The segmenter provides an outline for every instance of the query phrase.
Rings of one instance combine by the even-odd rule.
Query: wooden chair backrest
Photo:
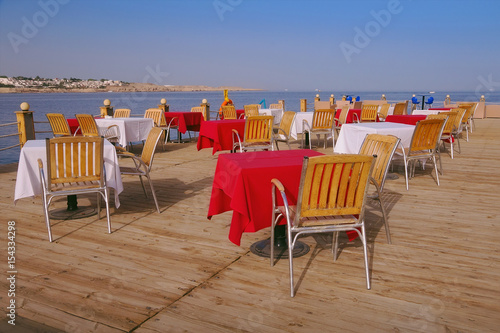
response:
[[[273,130],[273,116],[251,116],[246,119],[245,124],[244,143],[262,143],[271,141],[271,137]]]
[[[294,224],[299,224],[302,217],[315,217],[341,215],[359,214],[361,220],[363,215],[369,177],[371,173],[374,157],[370,155],[346,154],[339,154],[337,155],[327,155],[304,158],[298,197],[297,210],[296,218]]]
[[[283,109],[283,105],[280,103],[274,103],[269,105],[269,109]]]
[[[251,104],[249,105],[244,105],[244,108],[245,118],[251,116],[258,116],[259,114],[259,105],[257,104]]]
[[[237,119],[237,115],[235,107],[232,105],[225,105],[227,106],[222,106],[222,111],[224,120],[225,119]]]
[[[441,136],[445,121],[445,119],[426,119],[417,122],[411,141],[409,155],[413,152],[423,151],[428,150],[433,150],[437,147],[437,143]]]
[[[64,136],[72,135],[67,121],[64,115],[60,113],[47,113],[46,116],[50,124],[54,137],[63,135]]]
[[[141,154],[141,160],[145,163],[149,170],[150,169],[151,169],[152,164],[154,155],[156,148],[158,142],[163,130],[159,127],[153,127],[150,131],[147,138],[143,148],[143,150]]]
[[[290,134],[291,128],[293,124],[296,114],[296,112],[292,111],[285,111],[283,114],[279,127],[284,133],[288,137]]]
[[[381,105],[379,113],[381,117],[385,119],[387,117],[390,106],[389,102]]]
[[[120,108],[122,109],[116,109],[113,116],[115,118],[129,118],[132,110],[128,109]]]
[[[335,110],[331,109],[317,109],[319,110],[315,110],[313,116],[313,120],[311,129],[329,129],[333,128],[334,122],[334,120]]]
[[[451,134],[453,130],[453,128],[455,124],[455,120],[458,115],[458,111],[449,111],[447,112],[441,112],[437,114],[435,114],[427,115],[426,119],[446,119],[446,121],[443,130],[443,134]]]
[[[349,110],[350,106],[351,105],[347,104],[343,106],[342,106],[338,119],[338,123],[341,124],[345,124],[347,119],[347,117]]]
[[[95,120],[93,116],[89,114],[76,114],[75,116],[79,124],[82,135],[91,137],[100,136],[98,130]]]
[[[459,108],[463,108],[467,110],[466,111],[463,118],[462,119],[462,123],[464,124],[468,122],[470,117],[472,117],[472,114],[475,108],[475,103],[462,103],[458,105]]]
[[[396,104],[393,111],[393,115],[402,115],[406,114],[407,103],[396,103]]]
[[[394,153],[400,141],[398,137],[391,135],[372,134],[368,134],[365,138],[358,154],[365,155],[376,155],[377,157],[374,163],[372,174],[371,173],[372,180],[376,182],[381,192],[382,191],[391,160],[392,160]]]
[[[161,109],[157,108],[150,108],[145,111],[144,118],[148,118],[153,119],[155,126],[166,126],[166,121],[164,121],[164,113],[162,118],[162,114],[163,112]],[[163,121],[163,125],[162,123]]]
[[[206,107],[204,106],[199,106],[197,107],[193,107],[191,108],[191,112],[201,112],[204,120],[208,119],[207,118],[206,111]]]
[[[378,105],[364,105],[362,106],[361,115],[361,122],[375,122],[377,118],[377,115]]]
[[[452,128],[453,133],[461,132],[462,130],[462,121],[464,117],[467,110],[463,108],[453,108],[455,109],[451,109],[451,111],[455,111],[458,113],[454,121],[453,130]]]
[[[70,136],[68,137],[59,137],[50,139],[46,139],[46,146],[48,170],[47,174],[49,189],[52,185],[59,184],[81,182],[99,181],[104,185],[103,168],[103,137]]]

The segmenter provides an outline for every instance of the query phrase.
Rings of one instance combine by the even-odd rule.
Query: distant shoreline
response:
[[[131,83],[121,86],[108,86],[104,88],[61,88],[45,87],[41,88],[33,87],[0,87],[0,93],[88,93],[111,92],[184,92],[207,91],[222,91],[227,89],[229,91],[264,91],[264,89],[257,89],[237,87],[212,87],[200,85],[175,85],[165,86],[148,83]]]

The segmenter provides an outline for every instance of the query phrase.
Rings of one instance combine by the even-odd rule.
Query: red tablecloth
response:
[[[200,131],[200,126],[204,121],[203,116],[201,112],[165,112],[166,121],[168,125],[173,117],[177,117],[177,119],[172,122],[172,126],[178,126],[179,132],[184,134],[188,131]]]
[[[243,137],[245,123],[245,119],[238,119],[236,120],[227,120],[205,121],[201,124],[197,145],[197,149],[208,148],[213,147],[213,155],[218,151],[227,150],[232,150],[232,129],[236,129],[241,137]]]
[[[426,115],[388,115],[385,121],[388,122],[400,123],[412,125],[416,125],[418,121],[426,119]]]
[[[214,178],[208,214],[209,219],[214,215],[233,210],[233,214],[229,234],[229,240],[238,246],[243,232],[255,232],[271,225],[272,202],[271,191],[271,179],[278,178],[283,184],[287,190],[288,199],[292,204],[296,204],[303,160],[303,156],[315,156],[324,154],[311,150],[287,150],[283,151],[267,151],[227,154],[219,155]]]
[[[78,130],[79,124],[76,118],[71,118],[67,119],[68,124],[71,132],[71,134],[76,134],[74,133]],[[81,133],[80,130],[79,132]]]

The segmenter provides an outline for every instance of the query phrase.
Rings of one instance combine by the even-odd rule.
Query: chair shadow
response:
[[[148,198],[145,197],[140,181],[137,176],[131,176],[128,180],[123,182],[124,190],[120,195],[120,207],[117,209],[114,205],[114,190],[112,190],[109,196],[110,202],[110,213],[112,233],[116,232],[130,225],[139,219],[137,215],[143,213],[142,218],[151,215],[157,214],[153,198],[147,180],[144,180]],[[181,201],[199,194],[203,190],[212,185],[213,177],[206,177],[195,182],[189,183],[185,183],[176,178],[172,178],[152,179],[161,213],[165,212],[171,206]],[[76,228],[58,237],[54,237],[54,241],[70,235],[90,225],[103,221],[103,228],[106,228],[105,204],[101,200],[101,218],[99,219],[97,215],[81,219]],[[85,201],[81,206],[89,206],[97,208],[96,197],[93,195],[79,197],[79,202]],[[113,225],[113,215],[131,215],[135,214],[134,218],[127,221],[120,221],[120,226]],[[168,204],[165,203],[166,199],[162,199],[163,188],[170,188],[175,189],[175,195],[168,195]],[[76,220],[69,218],[64,220],[51,219],[51,226],[52,228],[64,222]],[[51,211],[59,208],[66,203],[66,199],[60,198],[53,203],[59,202],[56,208],[51,204]],[[149,208],[145,209],[144,205],[137,205],[138,200],[151,205]]]

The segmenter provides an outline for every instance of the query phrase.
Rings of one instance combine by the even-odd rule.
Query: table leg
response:
[[[87,207],[78,207],[77,196],[75,195],[67,195],[67,208],[65,209],[63,208],[50,211],[50,218],[55,219],[64,220],[73,219],[77,219],[89,217],[97,214],[97,210],[94,208],[89,206]]]
[[[288,254],[288,247],[286,238],[286,225],[278,225],[275,227],[275,231],[274,254],[275,258],[281,258],[285,259],[289,257]],[[258,256],[268,258],[270,257],[271,243],[270,239],[266,239],[264,240],[258,241],[251,245],[250,251]],[[296,258],[304,255],[308,253],[310,249],[308,245],[300,241],[296,241],[293,251],[293,257]]]
[[[74,211],[78,210],[78,206],[77,197],[76,195],[68,195],[67,198],[67,211]]]

